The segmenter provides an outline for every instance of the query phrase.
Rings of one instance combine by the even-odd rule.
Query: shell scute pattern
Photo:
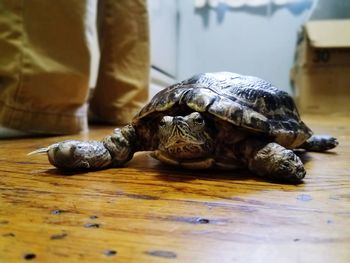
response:
[[[216,99],[208,109],[208,112],[213,115],[238,126],[241,126],[243,116],[244,112],[242,106],[234,101],[222,96],[221,96]]]
[[[188,87],[186,87],[180,84],[175,84],[161,91],[155,96],[152,98],[150,102],[143,107],[139,113],[135,118],[134,121],[136,121],[154,112],[163,112],[169,109],[174,106],[178,102],[180,98],[188,89]]]
[[[251,131],[260,133],[274,138],[275,141],[286,147],[294,146],[310,137],[312,134],[311,130],[301,121],[293,100],[288,93],[280,90],[269,83],[256,77],[248,76],[243,76],[235,73],[223,72],[217,73],[207,73],[198,75],[167,88],[158,93],[141,111],[139,115],[133,121],[138,123],[142,118],[162,114],[188,114],[183,111],[185,107],[194,111],[205,112],[215,117]]]
[[[215,100],[218,100],[219,98],[218,94],[217,94],[211,90],[205,87],[201,88],[202,87],[193,88],[186,93],[182,98],[180,102],[180,104],[186,104],[187,106],[195,111],[200,112],[205,112]]]

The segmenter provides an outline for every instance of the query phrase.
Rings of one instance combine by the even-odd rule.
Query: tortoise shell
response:
[[[276,142],[287,148],[294,148],[299,146],[311,136],[312,132],[304,123],[300,118],[298,111],[293,100],[289,94],[275,87],[269,83],[259,78],[250,76],[245,76],[228,72],[219,72],[217,73],[208,73],[200,74],[181,82],[168,87],[156,94],[153,98],[140,112],[133,120],[133,125],[137,126],[141,131],[146,139],[156,133],[154,121],[150,121],[165,115],[185,115],[192,111],[196,111],[204,114],[213,119],[221,120],[225,123],[233,125],[252,133],[267,137],[272,141]]]

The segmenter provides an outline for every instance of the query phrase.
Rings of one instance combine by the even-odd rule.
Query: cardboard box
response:
[[[296,102],[301,113],[333,113],[337,112],[346,113],[350,113],[350,20],[322,20],[306,22],[299,36],[295,57],[295,62],[291,72],[291,80],[293,85]]]

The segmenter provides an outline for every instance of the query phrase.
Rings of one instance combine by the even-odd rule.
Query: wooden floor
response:
[[[77,174],[63,174],[49,165],[45,156],[25,156],[29,151],[69,137],[58,137],[8,140],[0,140],[0,262],[102,262],[106,261],[125,262],[305,262],[350,262],[350,118],[338,116],[305,116],[305,120],[317,133],[330,133],[338,137],[340,144],[337,149],[325,154],[309,153],[303,157],[308,174],[302,185],[285,185],[268,182],[243,171],[194,173],[163,166],[143,153],[138,155],[124,168]],[[111,127],[94,127],[88,135],[72,136],[68,138],[99,139],[111,131]]]

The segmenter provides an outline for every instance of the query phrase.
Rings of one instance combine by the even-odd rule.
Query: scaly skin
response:
[[[67,170],[72,169],[99,169],[109,167],[112,159],[110,154],[101,142],[95,141],[81,141],[69,140],[63,142],[51,145],[47,149],[48,158],[50,163],[55,166],[61,169]]]
[[[240,151],[249,169],[256,174],[264,177],[283,181],[294,182],[298,182],[302,180],[306,173],[303,164],[298,156],[291,150],[287,149],[280,145],[274,142],[268,143],[264,143],[255,139],[248,139],[240,143]]]
[[[339,143],[338,143],[337,139],[331,136],[327,135],[312,135],[308,140],[303,143],[300,147],[308,151],[321,152],[331,149],[335,148]]]
[[[136,136],[134,128],[130,125],[120,128],[115,129],[113,134],[105,137],[102,141],[85,141],[69,140],[53,144],[47,147],[39,149],[30,153],[30,154],[47,153],[49,162],[56,167],[63,170],[74,170],[89,169],[91,170],[122,166],[132,158],[135,151],[135,146]]]
[[[264,177],[293,182],[298,182],[304,178],[306,172],[300,159],[293,151],[278,144],[254,137],[240,137],[243,132],[227,132],[224,138],[214,138],[218,134],[214,134],[202,114],[194,112],[186,116],[164,116],[159,123],[158,133],[153,135],[157,140],[157,145],[153,145],[153,149],[144,150],[154,150],[152,156],[165,163],[192,169],[205,169],[215,167],[218,159],[227,161],[217,166],[230,167],[235,159],[256,174]],[[47,153],[50,163],[60,169],[76,170],[81,169],[101,169],[109,167],[119,167],[129,161],[142,145],[144,139],[139,138],[135,129],[131,124],[115,130],[113,134],[104,138],[101,142],[97,141],[66,141],[54,144],[38,150],[32,153]],[[338,143],[335,138],[327,136],[314,136],[300,146],[308,150],[324,151],[335,147]],[[221,156],[215,156],[215,150],[220,144],[224,146],[226,152],[216,153]]]

